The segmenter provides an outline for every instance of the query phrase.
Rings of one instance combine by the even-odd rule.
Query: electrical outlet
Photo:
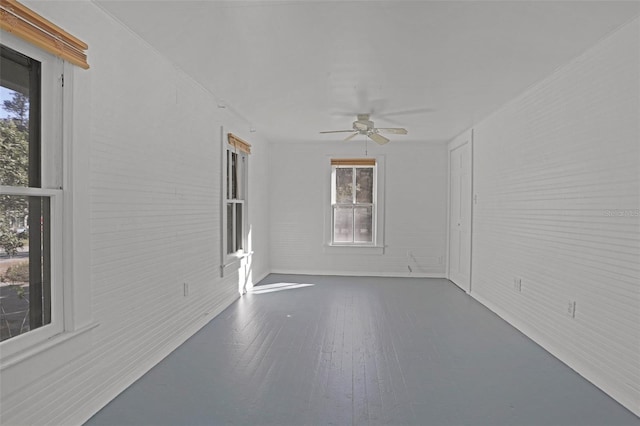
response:
[[[189,284],[185,282],[184,284],[183,282],[183,294],[185,297],[189,295]]]
[[[576,305],[576,301],[570,300],[567,305],[567,313],[571,318],[575,318]]]

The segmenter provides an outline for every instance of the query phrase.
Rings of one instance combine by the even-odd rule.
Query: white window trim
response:
[[[377,238],[377,228],[376,224],[377,212],[377,165],[369,165],[365,166],[353,165],[332,165],[331,168],[331,198],[332,213],[331,215],[333,232],[331,234],[331,241],[330,245],[335,246],[342,246],[375,247]],[[335,235],[335,223],[332,222],[335,218],[333,208],[342,206],[349,208],[360,206],[372,207],[372,242],[337,242],[332,240]],[[354,203],[353,199],[356,195],[355,193],[356,173],[353,174],[352,179],[353,188],[352,193],[352,202],[348,203],[337,203],[334,198],[336,194],[333,193],[337,185],[337,169],[357,169],[359,168],[373,169],[373,180],[372,197],[373,199],[371,203]],[[355,228],[352,233],[355,234]]]
[[[2,187],[1,192],[19,195],[46,196],[51,198],[52,247],[51,252],[52,280],[51,284],[52,312],[51,323],[0,343],[0,369],[4,378],[12,377],[11,387],[17,389],[30,380],[31,375],[25,375],[23,369],[32,369],[47,375],[69,359],[76,357],[90,348],[91,331],[98,325],[93,321],[91,305],[90,265],[89,195],[88,143],[89,125],[89,108],[73,110],[74,101],[87,99],[87,92],[76,91],[73,83],[76,67],[2,30],[2,44],[25,55],[41,62],[41,126],[42,188],[24,188]],[[62,175],[57,177],[56,168],[62,168]],[[49,356],[55,352],[56,357]],[[62,85],[64,74],[64,90]]]
[[[221,277],[224,277],[226,269],[235,265],[239,265],[242,259],[246,258],[252,254],[248,246],[248,226],[249,222],[248,218],[249,202],[248,180],[249,168],[249,155],[239,150],[235,147],[229,144],[227,135],[223,127],[220,128],[221,148],[221,192],[220,196],[221,202],[220,214],[221,218],[221,264],[220,269],[221,273]],[[227,152],[232,152],[242,154],[245,159],[241,180],[243,199],[237,203],[243,204],[242,225],[242,249],[234,253],[227,253],[227,202],[229,201],[226,196],[229,183],[226,171],[227,169]]]
[[[62,253],[63,191],[59,190],[27,187],[20,188],[0,186],[0,193],[12,195],[49,198],[50,202],[51,252],[50,258],[51,268],[51,322],[22,334],[15,336],[0,343],[2,360],[21,352],[64,331],[64,294]]]
[[[325,196],[324,221],[324,236],[323,249],[325,253],[338,254],[363,254],[380,255],[384,254],[385,244],[384,245],[385,187],[385,155],[374,156],[376,163],[376,167],[374,168],[375,178],[374,210],[373,214],[374,220],[374,243],[333,243],[333,231],[332,216],[333,212],[332,203],[333,168],[330,159],[344,157],[344,155],[326,155],[326,161],[327,166],[324,178],[324,192]]]

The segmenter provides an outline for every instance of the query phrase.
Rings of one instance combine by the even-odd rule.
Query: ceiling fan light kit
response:
[[[349,141],[357,135],[360,134],[365,135],[375,142],[381,145],[388,143],[389,139],[379,134],[380,132],[394,134],[408,134],[407,130],[403,128],[376,128],[373,121],[370,120],[370,114],[357,114],[357,120],[353,122],[353,128],[349,130],[321,131],[320,133],[353,133],[344,139],[344,141]]]

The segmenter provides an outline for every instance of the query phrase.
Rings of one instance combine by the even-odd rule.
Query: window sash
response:
[[[365,245],[370,246],[375,244],[375,210],[372,204],[368,206],[364,205],[342,204],[332,206],[332,218],[333,224],[332,243],[338,245],[356,245],[361,246]],[[365,210],[370,209],[371,215],[368,222],[365,226],[365,230],[369,229],[369,239],[356,238],[361,235],[362,227],[358,227],[357,215],[358,210]],[[339,232],[344,228],[338,228],[338,224],[336,218],[339,210],[350,210],[349,217],[347,224],[347,228],[349,232],[348,238],[337,238],[337,235],[344,232]]]
[[[376,244],[377,232],[376,208],[377,204],[377,176],[375,163],[375,159],[332,159],[331,188],[331,245],[372,246]],[[356,189],[357,169],[366,169],[373,169],[372,200],[370,203],[358,202]],[[337,203],[337,169],[352,169],[352,202],[348,203],[343,202]],[[355,221],[357,208],[371,208],[371,241],[356,241],[356,232]],[[338,208],[348,208],[352,209],[351,220],[351,236],[350,241],[337,241],[336,236],[336,212]]]
[[[229,138],[223,145],[223,172],[222,223],[222,274],[224,274],[224,267],[228,266],[244,255],[248,251],[247,230],[247,200],[248,156],[247,150],[241,149],[239,144],[231,144],[231,134],[228,134]]]
[[[243,200],[230,200],[226,200],[226,209],[224,214],[226,215],[226,255],[232,255],[244,251],[245,245],[245,235],[244,231],[245,215],[245,204]]]
[[[226,199],[231,200],[243,200],[245,196],[245,188],[244,188],[246,176],[245,177],[246,170],[247,158],[246,154],[235,152],[231,150],[226,150]]]
[[[331,181],[331,201],[332,205],[336,204],[337,194],[337,169],[353,169],[352,180],[352,196],[353,204],[357,204],[357,193],[356,189],[357,183],[357,169],[373,169],[373,175],[372,196],[373,204],[377,204],[376,203],[377,175],[375,166],[355,166],[335,165],[332,166]]]
[[[20,196],[45,198],[49,200],[48,212],[42,212],[43,216],[49,216],[50,231],[48,248],[43,246],[43,250],[48,251],[50,267],[49,288],[44,290],[49,298],[48,306],[43,307],[44,315],[49,323],[2,341],[0,345],[3,358],[11,356],[29,347],[64,331],[63,293],[64,289],[62,278],[62,239],[64,191],[54,189],[0,186],[0,194]]]

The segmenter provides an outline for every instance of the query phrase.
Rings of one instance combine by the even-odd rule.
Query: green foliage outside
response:
[[[14,92],[11,100],[4,100],[3,105],[3,110],[10,117],[0,119],[0,185],[22,187],[28,186],[29,143],[28,138],[28,98],[20,93]],[[0,245],[9,256],[15,256],[18,250],[24,244],[12,227],[12,222],[24,218],[28,211],[27,198],[18,196],[0,195]]]
[[[0,281],[6,282],[21,283],[29,283],[29,264],[28,260],[23,262],[20,262],[13,265],[8,268],[5,273],[1,278],[0,276]],[[18,291],[18,297],[20,298],[22,292]]]
[[[0,246],[3,247],[8,256],[11,257],[18,255],[18,249],[24,246],[23,241],[19,238],[17,234],[7,227],[0,225]]]
[[[28,186],[28,132],[19,128],[13,120],[9,119],[2,119],[0,123],[0,184],[8,186]]]

